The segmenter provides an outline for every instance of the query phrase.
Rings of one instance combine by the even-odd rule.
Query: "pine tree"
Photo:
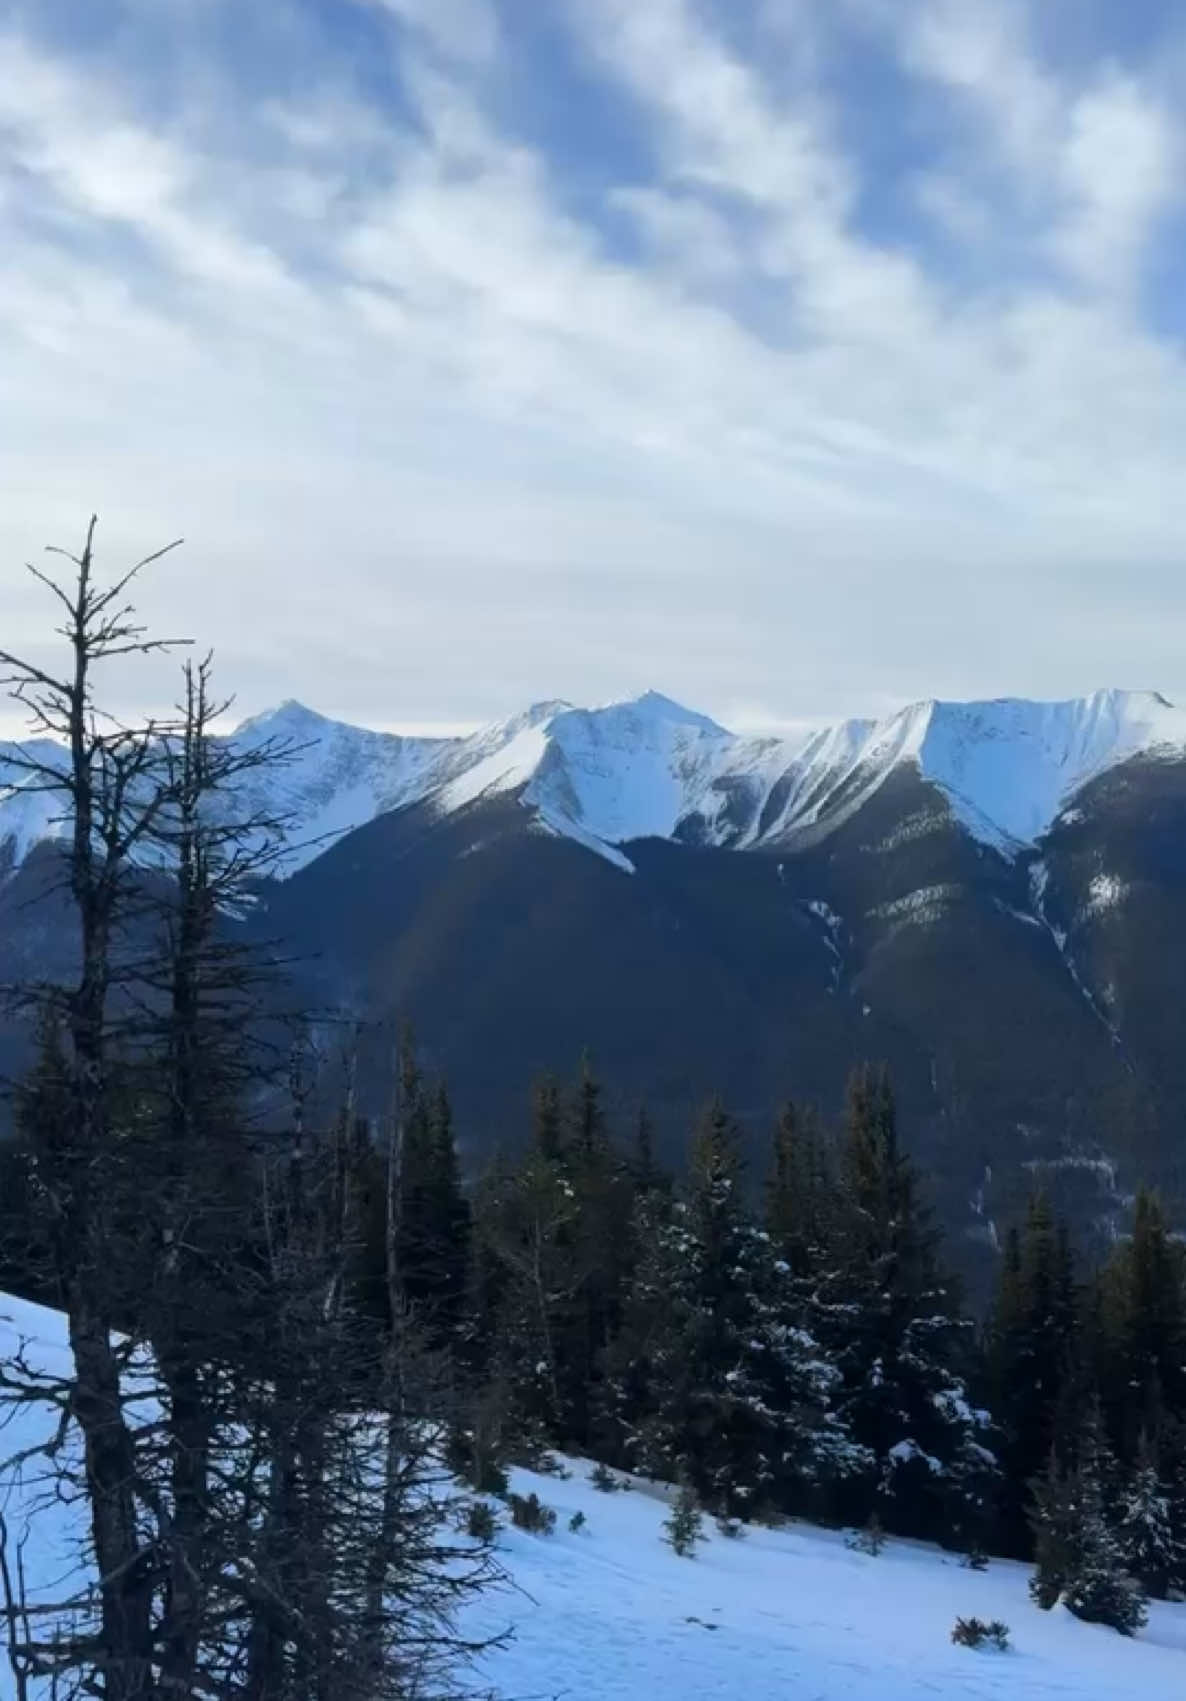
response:
[[[764,1223],[781,1257],[787,1261],[794,1276],[801,1280],[812,1277],[826,1261],[836,1234],[836,1178],[832,1156],[817,1114],[811,1109],[801,1110],[788,1100],[780,1112],[774,1135],[771,1170],[766,1186]]]
[[[900,1149],[893,1092],[885,1072],[865,1067],[850,1080],[846,1137],[842,1158],[843,1197],[830,1271],[822,1282],[825,1345],[835,1350],[844,1380],[840,1409],[854,1439],[874,1459],[876,1475],[862,1500],[845,1497],[846,1521],[859,1522],[875,1504],[888,1528],[897,1533],[943,1539],[965,1547],[979,1538],[986,1527],[997,1469],[989,1415],[968,1396],[968,1376],[975,1348],[971,1326],[960,1312],[957,1292],[937,1261],[937,1237],[918,1195],[918,1177]]]
[[[569,1113],[569,1133],[567,1149],[576,1165],[591,1165],[603,1156],[606,1149],[606,1122],[602,1101],[602,1086],[593,1071],[589,1055],[586,1051],[581,1058],[580,1070]]]
[[[1080,1361],[1079,1322],[1073,1264],[1065,1226],[1056,1220],[1045,1194],[1032,1197],[1022,1231],[1009,1230],[988,1335],[989,1385],[992,1409],[1004,1435],[1001,1444],[1003,1479],[999,1510],[998,1540],[1004,1552],[1022,1558],[1030,1555],[1032,1539],[1026,1516],[1026,1485],[1041,1472],[1052,1448],[1062,1448],[1075,1428],[1080,1400]]]
[[[451,1107],[445,1083],[427,1084],[411,1056],[402,1064],[401,1114],[404,1122],[401,1176],[402,1199],[397,1247],[404,1297],[440,1345],[454,1338],[461,1325],[469,1264],[470,1210],[463,1192],[453,1133]]]
[[[1098,1401],[1090,1404],[1077,1440],[1077,1462],[1065,1467],[1052,1450],[1045,1474],[1033,1482],[1030,1515],[1034,1535],[1035,1571],[1029,1588],[1036,1604],[1048,1610],[1060,1601],[1079,1618],[1112,1626],[1122,1634],[1131,1635],[1145,1622],[1146,1608],[1142,1587],[1129,1569],[1123,1536],[1109,1515],[1109,1489],[1114,1466],[1103,1435]]]
[[[1155,1446],[1167,1421],[1186,1416],[1186,1251],[1171,1235],[1161,1204],[1156,1195],[1142,1188],[1136,1197],[1132,1236],[1117,1247],[1102,1274],[1100,1286],[1100,1377],[1112,1431],[1124,1456],[1134,1460],[1142,1434]]]
[[[1144,1435],[1140,1443],[1137,1463],[1130,1475],[1120,1499],[1118,1533],[1127,1566],[1147,1594],[1156,1599],[1164,1599],[1182,1570],[1183,1542],[1175,1530],[1170,1492],[1160,1476],[1156,1456]]]
[[[686,1483],[681,1489],[669,1516],[664,1522],[665,1539],[679,1557],[693,1557],[696,1545],[703,1539],[703,1520],[694,1491]]]
[[[831,1408],[838,1377],[803,1324],[787,1267],[775,1258],[769,1237],[748,1218],[742,1198],[737,1131],[718,1100],[706,1111],[697,1130],[687,1184],[666,1213],[647,1200],[639,1205],[649,1234],[631,1294],[615,1377],[636,1464],[670,1480],[683,1479],[718,1514],[749,1516],[759,1505],[802,1506],[820,1482],[865,1462]]]
[[[563,1111],[559,1087],[553,1077],[547,1076],[536,1083],[532,1095],[534,1147],[545,1162],[554,1163],[560,1160],[563,1147]]]
[[[642,1194],[670,1185],[670,1178],[665,1175],[656,1158],[654,1147],[654,1132],[652,1120],[646,1105],[642,1104],[639,1108],[636,1122],[633,1149],[628,1167],[631,1180],[636,1193]]]

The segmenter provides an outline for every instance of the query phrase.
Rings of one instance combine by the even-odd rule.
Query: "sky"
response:
[[[368,725],[466,727],[551,696],[592,704],[655,687],[739,728],[885,711],[918,697],[1066,696],[1113,684],[1186,695],[1186,11],[1170,0],[509,0],[0,0],[0,642],[41,655],[54,612],[22,566],[47,544],[76,545],[93,509],[107,571],[181,534],[186,544],[146,579],[139,603],[153,630],[215,646],[220,678],[246,715],[288,696]],[[129,714],[172,686],[160,662],[111,680],[111,702]]]

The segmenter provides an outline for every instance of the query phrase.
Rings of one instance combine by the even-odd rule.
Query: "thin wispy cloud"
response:
[[[184,531],[187,553],[149,589],[151,617],[216,643],[246,711],[286,694],[374,723],[480,720],[549,694],[598,700],[654,683],[719,715],[771,720],[869,710],[924,693],[1071,692],[1105,682],[1186,691],[1179,559],[1185,528],[1186,385],[1181,41],[1172,9],[1072,28],[1070,8],[994,0],[750,0],[365,0],[181,0],[98,0],[88,9],[45,0],[0,7],[0,556],[7,633],[34,642],[42,613],[19,564],[45,541],[68,541],[96,505],[113,555]]]

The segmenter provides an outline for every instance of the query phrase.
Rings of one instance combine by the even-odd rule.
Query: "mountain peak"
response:
[[[248,735],[276,737],[310,736],[338,724],[294,698],[286,698],[276,705],[265,709],[241,722],[235,729],[233,736],[238,738]]]
[[[607,714],[616,711],[631,712],[651,721],[686,726],[712,734],[723,734],[726,730],[709,717],[691,709],[658,690],[649,688],[636,697],[610,703],[600,710],[589,710],[589,714]]]

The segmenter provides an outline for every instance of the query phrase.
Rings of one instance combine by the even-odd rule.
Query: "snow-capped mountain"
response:
[[[231,737],[246,749],[272,739],[291,750],[283,766],[254,774],[241,801],[252,811],[285,814],[292,822],[286,872],[294,872],[343,834],[405,804],[427,801],[440,813],[453,813],[482,798],[513,791],[542,828],[585,845],[626,870],[633,866],[622,847],[637,839],[658,838],[740,849],[784,845],[829,832],[854,814],[896,770],[907,765],[944,795],[953,814],[973,836],[1008,855],[1038,840],[1086,782],[1135,756],[1186,752],[1186,714],[1155,693],[1111,690],[1068,701],[921,702],[882,720],[852,720],[810,729],[792,738],[740,736],[657,693],[591,710],[546,701],[464,738],[407,737],[331,721],[292,700],[243,724]],[[0,750],[0,843],[14,867],[39,839],[61,830],[55,800],[27,784]]]
[[[1138,1178],[1181,1193],[1181,1159],[1169,1134],[1186,1120],[1186,1064],[1178,1015],[1186,1000],[1186,716],[1153,693],[1107,692],[1068,702],[919,703],[881,720],[849,720],[776,738],[739,735],[657,693],[595,709],[548,701],[464,738],[413,738],[336,723],[290,701],[230,734],[244,748],[274,739],[289,759],[249,775],[242,810],[292,819],[283,874],[236,923],[301,966],[298,999],[314,1010],[347,1008],[376,1028],[407,1013],[479,1146],[520,1132],[527,1082],[544,1069],[565,1072],[587,1045],[624,1105],[645,1101],[674,1152],[704,1097],[720,1090],[753,1129],[759,1174],[766,1130],[784,1093],[834,1105],[850,1064],[871,1056],[892,1066],[912,1149],[940,1180],[939,1209],[985,1248],[1039,1176],[1086,1222],[1106,1222]],[[63,830],[59,799],[29,784],[11,747],[0,747],[0,985],[69,974],[73,933],[32,850]],[[23,1035],[0,1020],[0,1072],[21,1067]],[[374,1081],[387,1065],[379,1040]]]

